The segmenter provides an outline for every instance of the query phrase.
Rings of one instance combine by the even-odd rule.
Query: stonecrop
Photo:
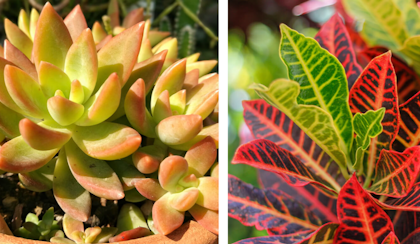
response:
[[[192,177],[197,172],[163,166],[174,157],[179,158],[197,147],[213,151],[204,157],[192,159],[194,165],[206,165],[190,183],[172,190],[173,195],[184,191],[195,192],[197,203],[217,200],[217,178],[203,177],[211,167],[217,170],[216,160],[218,140],[218,74],[208,74],[217,64],[216,60],[198,61],[199,53],[179,60],[177,38],[167,37],[171,33],[152,30],[150,20],[143,21],[143,9],[136,9],[129,13],[120,27],[119,14],[115,14],[116,1],[111,1],[104,29],[98,21],[89,29],[80,7],[76,6],[64,20],[56,13],[51,4],[47,3],[40,14],[34,9],[29,15],[22,9],[17,26],[6,19],[5,26],[7,37],[4,44],[4,54],[0,59],[0,133],[5,142],[0,149],[0,171],[18,173],[22,185],[28,189],[39,192],[53,189],[54,197],[69,219],[84,222],[89,218],[91,209],[90,194],[110,200],[126,199],[131,202],[139,202],[147,199],[135,189],[149,179],[157,183],[157,171],[175,175],[181,179]],[[197,206],[196,220],[217,234],[217,206]],[[95,239],[100,231],[94,235],[79,230],[70,238],[78,242]],[[158,218],[165,213],[166,207],[153,211],[153,218]],[[160,233],[168,234],[176,228],[157,227]],[[158,226],[165,226],[167,219],[155,221]],[[180,215],[192,207],[174,210]],[[203,217],[208,211],[213,211],[215,215]],[[213,183],[210,187],[206,178],[211,178]],[[157,204],[171,206],[169,202]],[[183,218],[173,226],[182,224]],[[187,159],[180,163],[185,166]],[[199,195],[197,189],[203,189]]]

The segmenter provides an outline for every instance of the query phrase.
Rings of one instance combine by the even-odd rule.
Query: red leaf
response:
[[[260,98],[259,100],[245,101],[243,102],[244,112],[244,119],[255,139],[266,139],[275,143],[279,146],[287,150],[302,161],[314,173],[334,185],[335,188],[339,188],[340,184],[337,181],[344,184],[345,180],[339,168],[335,162],[331,162],[331,157],[327,154],[314,142],[291,120],[283,113]]]
[[[394,226],[396,226],[395,231],[396,236],[401,240],[402,240],[415,230],[419,228],[420,228],[420,212],[397,211],[396,212],[395,210],[395,215],[392,217]]]
[[[337,200],[327,195],[320,190],[316,188],[312,183],[302,187],[291,186],[284,181],[280,175],[267,171],[263,170],[259,170],[259,181],[261,188],[270,188],[280,190],[285,193],[284,194],[297,201],[312,211],[316,215],[320,218],[323,223],[332,222],[338,222],[337,215],[336,204]],[[270,232],[274,233],[275,229]]]
[[[321,47],[325,48],[339,60],[345,69],[348,83],[349,90],[353,85],[359,76],[362,72],[362,69],[358,63],[355,54],[351,40],[346,28],[340,16],[337,13],[331,17],[330,20],[325,23],[315,37]]]
[[[265,139],[258,139],[240,146],[237,150],[232,161],[233,164],[243,163],[257,168],[267,170],[281,175],[289,184],[297,186],[303,186],[312,183],[317,184],[333,192],[335,192],[331,185],[313,173],[297,158],[288,151],[276,145],[275,143]]]
[[[420,239],[420,228],[418,228],[415,230],[406,237],[401,243],[402,244],[418,244]]]
[[[296,243],[297,244],[330,244],[333,240],[336,232],[339,226],[339,224],[335,223],[327,223],[321,227],[315,232],[313,233],[305,239],[301,241]]]
[[[404,197],[410,190],[416,180],[420,167],[420,147],[410,147],[402,153],[396,152],[394,151],[382,150],[375,170],[375,175],[372,186],[367,190],[378,195],[384,195],[397,198]]]
[[[377,203],[383,207],[383,208],[395,210],[410,211],[420,211],[420,183],[416,183],[410,190],[405,197],[400,198],[396,199],[393,199],[384,203],[384,202],[377,201]]]
[[[390,232],[387,237],[386,237],[382,243],[383,244],[400,244],[400,243],[397,237],[394,232]]]
[[[309,234],[312,232],[307,233],[302,235],[298,234],[281,235],[257,237],[245,239],[234,243],[235,244],[263,244],[261,243],[267,244],[271,244],[269,243],[276,244],[287,244],[296,243],[303,239],[304,238]]]
[[[420,92],[419,92],[406,102],[399,107],[399,111],[401,116],[400,124],[398,134],[393,144],[393,148],[398,151],[402,151],[409,147],[415,146],[420,144],[420,128],[419,130],[420,124]]]
[[[354,50],[357,56],[357,59],[359,59],[358,55],[360,51],[365,50],[368,46],[364,40],[361,36],[360,33],[355,30],[352,24],[351,24],[346,21],[346,28],[347,30],[353,45]],[[364,63],[359,63],[363,66],[366,66],[362,64]],[[359,62],[361,61],[359,60],[358,60]]]
[[[228,192],[229,216],[238,220],[243,224],[247,226],[254,226],[259,230],[267,229],[276,227],[283,230],[281,234],[287,234],[317,229],[322,222],[310,211],[292,199],[283,196],[281,192],[273,189],[263,189],[261,190],[243,182],[229,174]]]
[[[394,55],[393,55],[391,59],[392,63],[394,67],[397,78],[397,86],[398,96],[400,104],[408,100],[416,94],[420,89],[420,78],[417,74],[406,62]],[[377,47],[367,48],[359,53],[358,58],[366,61],[364,62],[369,62],[374,58],[388,51],[388,49],[383,47],[375,46]]]
[[[366,191],[362,187],[357,180],[355,173],[343,187],[340,192],[338,199],[338,216],[340,225],[336,232],[334,240],[335,244],[355,243],[362,244],[380,244],[391,231],[394,231],[392,223],[385,211],[380,208]]]
[[[349,102],[352,113],[364,113],[369,110],[377,110],[385,106],[386,109],[384,117],[382,121],[383,131],[377,138],[373,138],[368,152],[367,163],[364,167],[368,175],[372,174],[374,166],[382,149],[389,149],[398,132],[399,116],[396,86],[396,78],[394,69],[391,60],[391,51],[375,58],[370,62],[356,82],[350,91],[349,98]]]

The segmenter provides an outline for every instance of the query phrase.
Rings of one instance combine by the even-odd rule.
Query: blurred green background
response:
[[[308,14],[298,16],[294,13],[299,12],[299,5],[308,1],[304,0],[229,0],[229,32],[228,36],[229,74],[229,162],[230,162],[237,148],[241,143],[241,139],[246,140],[250,135],[243,121],[243,114],[242,101],[259,98],[254,91],[247,88],[254,83],[260,83],[267,86],[274,80],[278,78],[287,78],[287,70],[279,56],[279,45],[280,39],[279,24],[284,23],[307,36],[315,36],[321,24],[328,20],[335,12],[334,6],[330,5],[335,1],[323,1],[331,3]],[[254,227],[246,227],[233,218],[229,218],[229,233],[228,242],[232,243],[247,238],[267,235],[266,231],[259,231]],[[229,173],[236,176],[245,182],[258,186],[257,172],[255,168],[245,165],[237,165],[229,164]],[[319,2],[324,0],[312,0],[311,2]]]

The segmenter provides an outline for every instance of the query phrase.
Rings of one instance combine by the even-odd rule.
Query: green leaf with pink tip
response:
[[[194,207],[189,210],[190,213],[199,224],[211,232],[217,235],[219,234],[219,225],[218,227],[219,220],[219,216],[217,211],[210,210],[202,207],[197,204]]]
[[[102,227],[100,233],[92,243],[107,243],[110,239],[112,237],[117,233],[118,229],[114,227]]]
[[[166,41],[164,40],[160,46],[159,44],[152,49],[153,53],[158,53],[162,51],[167,50],[168,51],[162,71],[163,70],[165,70],[177,61],[178,53],[178,43],[176,38],[171,38]]]
[[[0,130],[1,134],[2,134],[9,139],[10,139],[14,138],[20,135],[19,126],[19,121],[24,118],[21,114],[14,111],[10,109],[1,103],[0,104]]]
[[[73,232],[84,232],[84,227],[83,222],[73,218],[70,215],[66,214],[65,214],[62,221],[63,225],[63,230],[67,237],[71,237]]]
[[[195,53],[193,54],[189,55],[191,56],[186,57],[187,61],[187,65],[193,63],[197,62],[198,58],[200,57],[200,53]]]
[[[103,40],[107,35],[107,34],[98,21],[96,21],[93,26],[92,28],[92,32],[95,43],[96,44],[97,44]]]
[[[54,196],[57,202],[60,206],[63,211],[73,219],[84,222],[87,221],[90,216],[91,208],[91,200],[90,193],[81,186],[77,181],[73,175],[69,167],[65,150],[63,148],[59,154],[57,162],[55,168],[54,173],[53,190]]]
[[[143,32],[144,23],[140,23],[135,25],[114,37],[99,50],[98,55],[98,77],[96,87],[96,91],[102,85],[105,80],[111,73],[116,72],[120,78],[121,86],[125,84],[129,77],[133,68],[136,63],[141,44]]]
[[[4,45],[4,58],[16,65],[28,74],[36,81],[38,81],[38,74],[36,70],[35,66],[28,58],[28,57],[17,48],[11,44],[8,40],[5,40]]]
[[[138,171],[136,167],[134,166],[132,162],[131,157],[127,157],[122,159],[108,162],[108,165],[115,171],[118,176],[123,187],[124,191],[127,191],[135,188],[135,182],[140,179],[144,178],[144,175]]]
[[[219,190],[218,178],[210,177],[203,177],[199,178],[199,184],[198,189],[200,193],[198,198],[197,200],[197,204],[208,209],[216,211],[219,209],[218,204],[218,188]]]
[[[199,71],[198,69],[194,69],[194,70],[188,72],[186,75],[183,85],[183,90],[184,88],[187,92],[187,96],[190,93],[191,89],[197,85],[199,80]],[[190,98],[191,100],[191,95]]]
[[[211,167],[215,161],[217,157],[217,150],[216,145],[214,141],[211,137],[206,137],[206,138],[197,143],[190,148],[185,155],[185,159],[187,160],[189,168],[188,173],[192,173],[199,177],[204,176]]]
[[[193,87],[188,93],[187,91],[187,103],[188,105],[197,103],[198,100],[202,100],[202,98],[213,91],[218,90],[219,88],[219,75],[217,74],[210,74],[200,79],[198,84]]]
[[[77,39],[84,30],[88,28],[86,21],[86,20],[82,11],[80,5],[76,5],[73,9],[66,17],[64,20],[64,24],[65,24],[70,34],[73,41],[76,41]]]
[[[146,227],[139,227],[137,228],[125,231],[109,239],[110,243],[118,243],[121,241],[133,240],[136,239],[147,236],[151,234],[151,232],[149,229],[149,227],[145,228]]]
[[[119,79],[116,73],[112,73],[102,86],[96,93],[94,96],[90,97],[84,105],[84,112],[81,118],[77,122],[76,124],[82,126],[89,126],[96,125],[104,121],[110,117],[114,113],[118,107],[120,101],[121,95],[120,91],[121,87]]]
[[[152,212],[154,224],[154,226],[160,234],[167,235],[169,234],[181,226],[184,220],[184,213],[177,210],[170,206],[170,193],[167,193],[154,204]]]
[[[186,188],[193,187],[197,187],[199,183],[199,182],[195,174],[189,174],[187,171],[187,175],[181,179],[178,183],[180,185]]]
[[[76,244],[75,242],[63,237],[54,237],[50,239],[51,244],[52,243],[67,244]]]
[[[14,138],[1,146],[0,151],[0,169],[7,172],[16,173],[23,173],[32,171],[40,168],[49,162],[60,149],[57,149],[41,151],[34,149],[28,145],[22,137],[23,136],[19,136]]]
[[[43,92],[47,98],[53,97],[56,91],[59,90],[64,93],[65,98],[69,98],[71,85],[71,81],[67,74],[59,68],[52,64],[47,62],[41,61],[39,68],[39,81],[41,88]]]
[[[170,96],[182,89],[183,82],[185,78],[185,74],[186,60],[184,59],[175,63],[167,69],[162,74],[157,81],[152,93],[151,100],[151,110],[154,111],[154,107],[160,95],[164,90],[168,90]],[[168,56],[165,57],[168,58]]]
[[[56,95],[47,100],[47,104],[48,110],[52,118],[59,124],[63,126],[67,126],[72,124],[76,122],[83,115],[84,111],[84,106],[77,103],[71,101],[59,95]]]
[[[140,194],[137,190],[138,189],[133,188],[133,189],[126,191],[124,191],[125,197],[125,201],[132,203],[136,203],[141,202],[145,200],[146,200],[146,198]]]
[[[14,46],[20,50],[30,59],[32,54],[33,44],[32,40],[21,30],[16,25],[6,18],[4,21],[4,25],[7,38]]]
[[[169,201],[170,205],[175,209],[179,211],[184,211],[184,212],[188,210],[194,206],[199,196],[199,190],[196,188],[189,188],[179,193],[172,194]]]
[[[71,140],[65,145],[67,160],[70,166],[71,171],[76,179],[86,190],[99,197],[102,197],[109,200],[118,200],[124,197],[123,189],[118,177],[109,165],[105,162],[88,156]]]
[[[35,33],[39,17],[39,15],[38,11],[34,8],[32,8],[30,15],[30,21],[29,25],[30,29],[30,36],[31,40],[34,40],[35,36]]]
[[[113,28],[119,26],[120,26],[119,13],[118,1],[116,0],[110,0],[109,3],[108,7],[107,14],[110,18],[111,20],[111,27]]]
[[[153,201],[157,201],[159,199],[167,193],[167,191],[162,188],[157,179],[149,178],[145,178],[137,181],[136,180],[135,186],[139,193],[148,199]]]
[[[136,81],[140,78],[145,82],[145,94],[149,93],[156,81],[159,75],[165,59],[166,55],[166,51],[160,53],[141,63],[137,63],[134,67],[129,79],[123,87],[121,91],[121,98],[119,106],[116,112],[110,117],[110,121],[117,119],[125,114],[124,105],[125,99],[129,90]]]
[[[191,140],[199,134],[203,127],[201,117],[198,115],[176,115],[167,118],[161,121],[156,127],[156,134],[159,139],[164,143],[168,145],[178,145],[189,142]],[[176,128],[176,130],[173,129]]]
[[[126,17],[124,18],[122,26],[125,28],[129,28],[138,23],[142,21],[143,21],[143,12],[144,12],[143,8],[136,8],[128,13]]]
[[[139,79],[132,85],[127,93],[124,103],[124,105],[126,116],[131,125],[139,132],[143,135],[148,137],[155,138],[156,136],[155,129],[156,125],[152,117],[146,107],[146,97],[145,84],[143,80]]]
[[[96,50],[98,51],[104,47],[112,38],[112,35],[107,35],[102,41],[96,44]],[[117,67],[116,65],[115,67]]]
[[[189,64],[188,63],[186,68],[188,72],[192,70],[197,69],[199,70],[199,76],[201,77],[211,72],[218,62],[217,60],[203,60],[205,61],[200,61]]]
[[[37,150],[49,150],[57,148],[61,148],[65,144],[71,139],[71,131],[68,130],[60,126],[55,123],[42,122],[38,124],[26,118],[19,121],[19,128],[23,138],[31,147]]]
[[[19,179],[22,185],[27,189],[37,192],[44,192],[52,189],[53,185],[54,171],[57,160],[57,158],[54,158],[47,163],[47,164],[40,168],[36,170],[30,172],[24,173],[20,173],[19,175]]]
[[[94,39],[92,33],[89,29],[84,29],[80,34],[68,51],[65,61],[65,66],[64,70],[68,75],[71,80],[78,80],[83,87],[84,95],[84,102],[86,102],[90,97],[94,89],[95,89],[98,72],[98,59]]]
[[[74,102],[80,104],[84,102],[84,94],[83,87],[79,81],[78,80],[74,80],[73,82],[72,80],[70,91],[69,100]]]
[[[98,226],[94,226],[96,227],[90,227],[85,230],[85,235],[84,242],[87,243],[92,243],[94,242],[96,238],[101,232],[101,228]]]
[[[211,167],[211,171],[210,176],[213,177],[219,178],[219,163],[217,162]]]
[[[170,192],[178,192],[181,187],[177,184],[181,179],[187,173],[188,169],[188,164],[186,160],[182,157],[178,156],[169,156],[162,161],[159,170],[159,182],[162,188]]]
[[[142,62],[152,57],[153,57],[154,54],[153,54],[151,45],[149,40],[145,40],[142,44],[137,60],[137,62]],[[144,36],[143,38],[145,38]]]
[[[29,19],[27,13],[26,14],[25,10],[21,9],[19,13],[18,20],[18,26],[29,38],[30,36],[29,23]]]
[[[123,125],[110,122],[104,122],[94,126],[84,126],[76,127],[73,131],[73,139],[80,149],[85,153],[93,158],[105,160],[115,160],[127,157],[128,156],[135,152],[140,145],[141,141],[141,137],[138,132],[131,128]]]
[[[169,36],[170,36],[171,33],[169,32],[156,31],[150,30],[148,34],[148,39],[150,40],[151,46],[154,46],[162,41]]]
[[[117,219],[117,223],[118,233],[119,233],[140,227],[147,228],[148,228],[147,224],[142,212],[141,212],[140,208],[133,204],[127,203],[129,204],[124,204],[121,208]]]
[[[50,3],[47,3],[44,7],[40,15],[37,26],[33,46],[33,60],[38,71],[41,61],[45,61],[54,65],[63,70],[64,70],[65,59],[69,49],[72,44],[72,40],[69,32],[61,17],[55,11]]]
[[[47,108],[47,99],[43,93],[39,84],[26,73],[20,69],[14,66],[6,65],[4,72],[5,82],[6,88],[13,100],[19,107],[25,115],[28,115],[32,117],[41,119],[50,117]]]
[[[148,145],[150,146],[140,147],[132,156],[132,164],[141,172],[145,174],[150,174],[158,170],[159,167],[162,160],[166,157],[167,153],[167,148],[163,148],[155,145]]]
[[[194,102],[189,104],[186,110],[185,114],[195,114],[200,115],[203,120],[209,116],[213,111],[217,104],[219,100],[219,90],[215,90],[207,94],[199,99],[194,99]]]
[[[169,117],[172,116],[172,113],[169,98],[169,92],[166,90],[160,94],[160,95],[157,100],[153,111],[152,112],[154,121],[158,124],[158,123],[164,119]]]
[[[170,106],[173,114],[175,115],[179,115],[184,114],[185,109],[186,105],[186,95],[187,93],[185,89],[183,89],[174,94],[170,97]]]
[[[219,128],[218,123],[212,125],[204,127],[199,133],[197,136],[196,136],[191,140],[185,143],[177,145],[172,145],[169,147],[179,150],[187,151],[188,150],[195,144],[201,141],[207,137],[210,136],[216,144],[217,149],[218,147],[219,135],[218,137]]]

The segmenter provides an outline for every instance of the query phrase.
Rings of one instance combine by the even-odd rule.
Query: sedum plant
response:
[[[394,54],[380,47],[368,48],[355,52],[353,48],[361,38],[356,31],[349,33],[341,17],[337,14],[324,24],[313,40],[281,24],[280,57],[287,67],[289,79],[277,79],[267,87],[257,83],[252,87],[262,99],[243,102],[245,121],[254,139],[238,147],[232,162],[250,165],[259,169],[260,189],[248,184],[233,176],[229,176],[229,216],[248,226],[254,226],[260,230],[267,230],[268,236],[245,239],[236,243],[401,243],[417,243],[419,236],[417,221],[419,186],[417,180],[419,172],[419,155],[418,127],[420,91],[416,90],[417,75],[414,68],[403,61],[406,57],[397,50]],[[399,19],[399,30],[412,22],[404,19],[420,17],[417,7],[400,2],[411,15],[393,15],[395,1],[345,1],[356,16],[365,16],[363,38],[370,43],[380,38],[391,42],[392,38],[378,35],[378,29],[393,22],[380,22],[374,18]],[[393,12],[382,15],[373,14],[386,9]],[[410,99],[407,94],[414,94]]]

